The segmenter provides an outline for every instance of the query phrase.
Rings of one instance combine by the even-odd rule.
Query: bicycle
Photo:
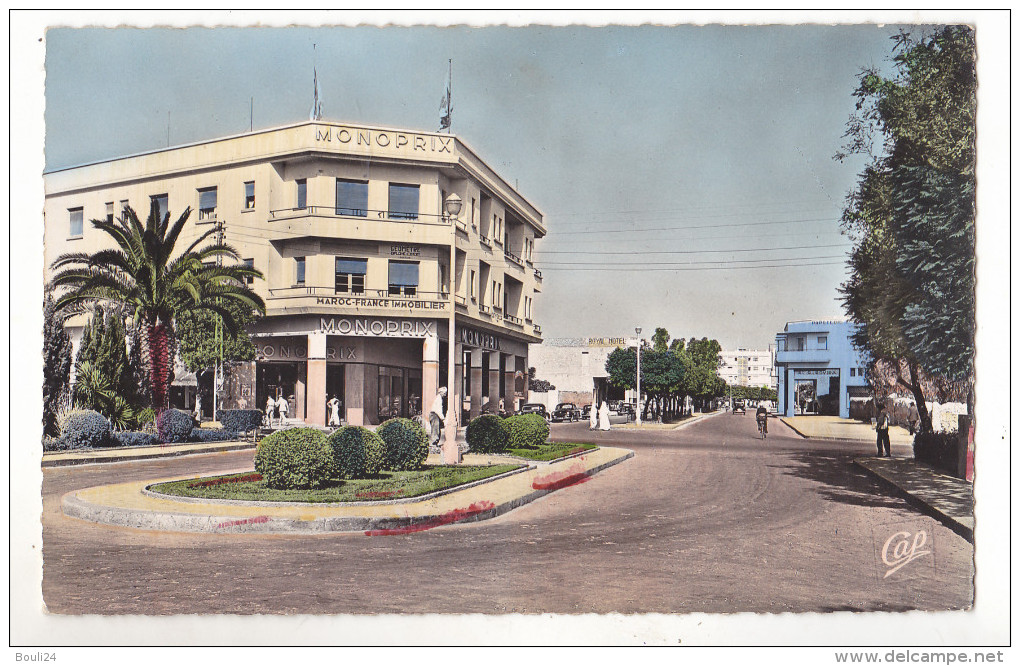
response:
[[[767,416],[758,416],[757,423],[760,435],[763,440],[767,438]]]

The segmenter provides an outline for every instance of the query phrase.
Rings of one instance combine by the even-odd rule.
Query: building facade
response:
[[[546,340],[540,345],[531,345],[530,358],[538,378],[549,382],[557,388],[548,395],[533,393],[531,399],[546,403],[548,407],[560,402],[572,402],[579,406],[599,404],[603,401],[624,400],[633,401],[637,398],[635,392],[610,385],[606,364],[609,355],[618,348],[635,347],[635,340],[619,337],[589,337],[585,338],[563,338]]]
[[[799,414],[830,414],[848,418],[850,399],[867,392],[866,369],[871,359],[856,349],[850,341],[856,325],[848,322],[832,321],[801,321],[787,323],[784,330],[776,336],[776,367],[778,378],[778,408],[780,413],[790,417]]]
[[[291,415],[311,424],[325,425],[327,399],[338,397],[346,424],[375,424],[394,416],[413,416],[430,405],[440,386],[449,386],[450,320],[453,324],[455,371],[452,394],[462,408],[461,422],[503,399],[509,404],[527,399],[528,345],[541,342],[541,328],[534,320],[535,297],[542,291],[542,275],[531,263],[535,244],[546,232],[543,215],[456,136],[312,121],[49,172],[45,176],[45,266],[64,252],[95,252],[113,243],[87,220],[118,215],[129,204],[143,220],[153,201],[175,218],[189,206],[193,211],[177,247],[184,248],[214,224],[245,261],[264,273],[249,286],[265,300],[268,314],[252,330],[258,359],[234,366],[217,398],[226,408],[260,408],[272,395],[287,397]],[[455,193],[463,204],[456,219],[444,214],[444,203]],[[80,338],[83,316],[68,321],[74,343]]]
[[[719,376],[730,386],[736,386],[767,387],[772,389],[776,388],[773,360],[774,353],[771,348],[764,350],[755,350],[741,349],[719,352],[720,366],[718,372]]]

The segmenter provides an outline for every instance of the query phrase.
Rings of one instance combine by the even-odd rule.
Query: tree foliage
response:
[[[863,324],[853,341],[896,374],[896,381],[913,393],[920,412],[922,430],[931,428],[922,384],[939,376],[944,381],[972,384],[975,322],[974,273],[975,122],[976,94],[974,30],[965,26],[944,26],[918,39],[902,32],[895,37],[894,76],[885,79],[875,70],[864,70],[859,77],[856,112],[848,123],[843,158],[854,152],[871,158],[848,198],[843,217],[843,229],[856,239],[850,259],[850,276],[840,289],[845,310],[852,319]]]
[[[172,224],[169,212],[160,217],[158,203],[153,199],[145,225],[141,223],[133,209],[126,207],[123,216],[113,221],[98,218],[90,223],[113,241],[113,246],[90,254],[79,252],[60,255],[51,266],[56,271],[50,286],[60,292],[56,307],[77,311],[92,303],[107,301],[121,304],[141,328],[140,343],[142,358],[151,387],[153,408],[158,412],[166,408],[175,344],[174,319],[188,311],[207,310],[219,315],[229,330],[234,331],[238,328],[225,303],[235,301],[261,313],[265,312],[264,301],[244,284],[245,277],[263,277],[256,269],[242,265],[214,265],[217,257],[240,261],[236,249],[209,238],[219,230],[214,226],[200,235],[182,252],[178,252],[177,243],[190,215],[190,207]]]
[[[44,322],[43,337],[43,423],[44,436],[59,437],[59,427],[57,423],[57,415],[65,404],[69,396],[70,371],[72,363],[72,345],[69,337],[64,328],[64,318],[58,313],[52,294],[47,294],[43,309]]]
[[[190,371],[197,372],[213,367],[217,362],[228,362],[249,361],[254,359],[256,350],[247,328],[258,319],[258,312],[238,301],[226,301],[221,305],[228,311],[236,326],[235,330],[229,330],[220,314],[210,310],[192,310],[183,312],[176,318],[175,325],[178,342],[178,351],[181,359]],[[223,347],[217,339],[217,327],[218,323],[220,328],[220,337]]]

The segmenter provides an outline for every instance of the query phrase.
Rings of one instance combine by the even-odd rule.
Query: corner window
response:
[[[305,284],[305,270],[306,268],[305,257],[295,257],[296,270],[295,279],[296,284],[301,285]]]
[[[150,201],[156,205],[158,212],[158,218],[161,222],[166,217],[169,211],[168,202],[168,194],[161,194],[159,195],[150,196]]]
[[[76,208],[72,209],[69,209],[69,236],[73,238],[78,238],[83,236],[84,220],[83,208]]]
[[[367,217],[368,182],[336,179],[336,215]]]
[[[389,277],[388,279],[390,295],[399,295],[412,296],[416,295],[419,279],[419,266],[418,262],[389,261]]]
[[[244,183],[245,195],[245,202],[244,209],[255,209],[255,181],[249,181]]]
[[[199,221],[210,221],[216,219],[217,195],[217,187],[211,187],[198,190],[199,196]]]
[[[419,185],[391,184],[389,186],[388,217],[392,219],[405,220],[414,220],[418,219],[419,201]]]
[[[301,179],[296,181],[297,189],[297,196],[296,209],[303,209],[307,207],[307,183],[306,179]]]
[[[335,293],[364,294],[365,276],[367,272],[367,260],[336,257],[335,262]]]

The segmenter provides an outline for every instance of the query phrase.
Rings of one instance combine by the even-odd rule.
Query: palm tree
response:
[[[115,247],[93,253],[67,253],[57,258],[50,267],[56,272],[49,286],[62,290],[56,304],[57,308],[81,312],[87,305],[100,301],[122,303],[140,327],[141,356],[150,381],[152,405],[157,414],[166,408],[175,339],[174,319],[183,312],[204,309],[216,313],[233,333],[238,326],[223,303],[233,300],[264,314],[264,301],[246,286],[245,277],[263,277],[257,269],[240,264],[227,266],[214,264],[216,258],[240,259],[234,247],[208,239],[219,230],[215,226],[202,234],[182,252],[175,256],[175,246],[191,212],[189,207],[171,226],[169,212],[160,219],[158,205],[154,199],[144,227],[131,207],[125,207],[122,217],[114,221],[103,219],[92,220],[92,225],[114,239]]]

